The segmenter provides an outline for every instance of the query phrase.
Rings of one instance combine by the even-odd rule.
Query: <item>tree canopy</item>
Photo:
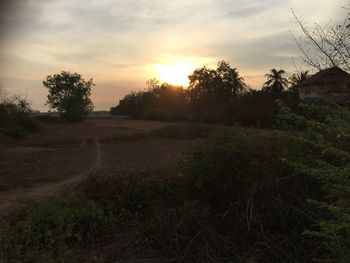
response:
[[[81,120],[85,116],[91,111],[93,110],[93,104],[90,98],[91,92],[91,88],[95,85],[92,79],[85,81],[80,74],[76,73],[71,73],[63,70],[60,74],[50,75],[43,81],[43,85],[48,89],[49,93],[47,97],[47,103],[52,109],[56,109],[61,115],[65,117],[69,120],[74,121]]]
[[[233,96],[237,96],[243,93],[247,86],[244,82],[243,78],[239,76],[236,68],[232,68],[229,63],[223,60],[224,61],[219,61],[216,69],[211,69],[205,66],[201,68],[195,70],[189,77],[190,83],[188,88],[189,92],[189,98],[192,102],[196,102],[220,103],[228,99]]]
[[[283,76],[285,73],[286,72],[282,69],[278,70],[274,69],[272,69],[271,68],[270,73],[264,75],[267,79],[267,80],[264,84],[263,90],[269,93],[277,94],[282,92],[288,85],[288,80],[284,77]]]
[[[303,71],[301,71],[293,74],[289,79],[289,81],[292,87],[295,86],[310,77],[309,71],[307,70]]]

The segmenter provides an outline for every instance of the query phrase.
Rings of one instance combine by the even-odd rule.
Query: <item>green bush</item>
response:
[[[299,136],[304,136],[315,145],[319,146],[328,161],[332,162],[333,166],[325,166],[324,169],[314,170],[309,170],[308,172],[318,178],[322,183],[322,190],[325,194],[324,198],[309,201],[315,208],[323,214],[314,225],[314,227],[305,231],[305,235],[321,240],[324,244],[328,251],[332,252],[334,258],[339,262],[348,262],[350,259],[350,215],[349,206],[350,200],[349,195],[350,191],[349,187],[350,183],[349,178],[349,159],[350,145],[348,140],[350,135],[350,111],[330,101],[322,100],[320,102],[311,104],[300,104],[297,109],[293,111],[281,103],[278,115],[277,124],[278,128],[283,129],[305,131]],[[318,160],[317,155],[313,159]]]
[[[245,244],[242,250],[257,247],[264,252],[258,255],[261,260],[268,261],[274,258],[290,256],[295,260],[299,261],[308,256],[326,258],[330,255],[322,252],[322,242],[313,235],[307,237],[303,235],[327,218],[324,212],[307,200],[327,201],[334,186],[334,178],[342,178],[343,183],[349,184],[349,180],[340,175],[345,173],[344,167],[350,165],[350,155],[327,144],[322,144],[300,137],[277,132],[263,135],[242,134],[229,132],[219,132],[190,150],[180,163],[181,172],[185,181],[184,186],[191,199],[198,200],[209,205],[210,213],[217,218],[223,232],[229,233],[236,238],[237,243]],[[334,224],[347,233],[347,225],[339,220],[332,220]],[[348,237],[337,241],[344,245],[342,252],[346,252]],[[284,237],[289,237],[283,244],[278,242]],[[336,250],[332,250],[334,257],[338,258]],[[276,247],[268,246],[272,242]]]
[[[334,103],[334,102],[327,100],[322,100],[317,103],[301,103],[293,110],[286,106],[283,102],[279,101],[278,106],[278,110],[276,120],[276,128],[283,130],[296,131],[307,131],[310,138],[318,138],[333,144],[335,146],[345,150],[350,150],[348,139],[350,135],[350,111],[343,107]]]
[[[109,219],[104,215],[103,211],[96,202],[87,199],[81,196],[71,195],[67,199],[52,198],[46,201],[37,207],[30,210],[26,216],[21,220],[13,225],[2,226],[0,233],[0,243],[2,248],[2,252],[10,262],[53,262],[56,257],[60,257],[71,253],[75,246],[80,243],[92,233],[102,226],[107,223]]]

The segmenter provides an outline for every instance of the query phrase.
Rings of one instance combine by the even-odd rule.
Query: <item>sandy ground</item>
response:
[[[60,195],[73,190],[92,173],[106,173],[112,176],[119,176],[127,171],[143,170],[153,168],[174,169],[179,158],[192,141],[186,140],[146,139],[126,142],[115,142],[109,140],[116,132],[149,131],[170,124],[165,122],[142,121],[117,118],[93,118],[82,123],[66,124],[46,124],[42,131],[31,135],[20,141],[0,145],[0,218],[6,218],[19,208],[54,195]]]

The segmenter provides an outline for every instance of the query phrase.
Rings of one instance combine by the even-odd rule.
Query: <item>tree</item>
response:
[[[270,73],[264,75],[267,79],[267,80],[264,84],[263,91],[270,93],[277,94],[281,93],[288,85],[288,80],[284,77],[283,76],[285,73],[286,72],[282,69],[277,71],[276,69],[272,69],[271,68]]]
[[[309,72],[308,70],[304,70],[306,71],[301,71],[293,74],[289,79],[289,81],[292,86],[292,87],[297,85],[305,80],[310,77]]]
[[[300,71],[296,73],[292,73],[294,74],[289,78],[290,87],[288,91],[288,92],[293,94],[299,96],[299,92],[298,85],[299,84],[310,77],[308,69],[304,71]]]
[[[243,78],[238,75],[237,69],[230,66],[228,62],[224,61],[219,61],[218,64],[217,69],[211,69],[205,66],[201,68],[195,70],[189,77],[190,82],[188,90],[189,90],[189,97],[192,102],[199,101],[206,101],[210,103],[214,102],[219,103],[226,101],[233,96],[237,96],[243,93],[247,86],[244,82]]]
[[[297,38],[292,34],[293,37],[298,47],[303,55],[303,60],[310,66],[315,69],[320,70],[327,68],[336,66],[341,68],[346,71],[350,71],[350,38],[349,15],[348,13],[342,24],[334,26],[334,25],[321,26],[316,23],[314,28],[310,30],[304,22],[293,12],[293,15],[302,32],[302,36]]]
[[[83,117],[93,110],[93,105],[90,99],[91,91],[92,86],[94,86],[93,80],[85,81],[80,74],[67,72],[68,71],[62,71],[60,74],[50,75],[43,81],[43,85],[48,89],[49,93],[47,97],[47,105],[49,105],[51,109],[56,109],[61,115],[71,121],[78,121],[83,119]]]

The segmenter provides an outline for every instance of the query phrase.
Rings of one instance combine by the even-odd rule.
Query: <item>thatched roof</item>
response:
[[[348,90],[350,93],[350,74],[349,74],[343,70],[337,67],[331,67],[333,68],[324,69],[313,75],[299,84],[298,87],[302,89],[302,88],[306,88],[310,86],[321,86],[334,89],[341,90]]]

